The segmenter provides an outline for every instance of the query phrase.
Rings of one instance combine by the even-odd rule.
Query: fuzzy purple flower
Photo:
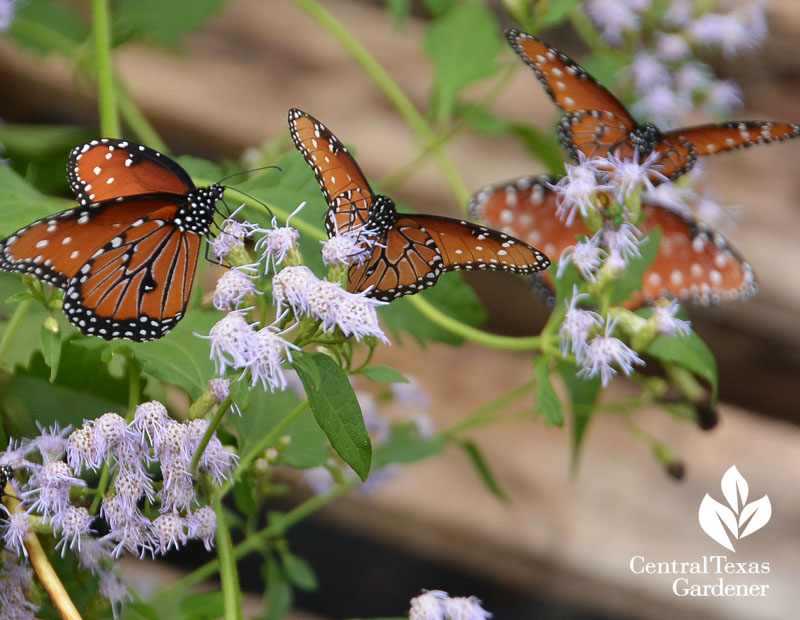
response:
[[[202,541],[207,551],[211,551],[214,544],[214,539],[217,529],[217,518],[213,509],[209,506],[203,506],[189,514],[187,521],[187,532],[189,538],[198,539]]]
[[[161,554],[165,554],[173,547],[177,549],[186,544],[187,539],[186,528],[186,519],[175,513],[169,512],[160,515],[154,519],[152,526],[152,530],[157,552]]]
[[[579,361],[583,359],[586,352],[589,336],[593,330],[602,324],[602,318],[598,313],[581,309],[576,306],[581,299],[589,298],[588,294],[579,294],[574,286],[572,298],[566,303],[567,310],[559,331],[561,352],[565,354],[570,349]]]
[[[691,332],[691,322],[680,319],[676,316],[680,309],[679,301],[673,299],[665,305],[658,304],[653,307],[653,315],[658,332],[662,335],[669,337],[687,337]]]
[[[617,373],[614,364],[627,375],[631,374],[634,365],[644,365],[644,361],[639,357],[637,353],[620,340],[612,335],[616,326],[616,320],[608,319],[606,323],[604,335],[597,335],[589,341],[581,360],[582,367],[577,375],[588,378],[600,375],[603,387],[607,386],[611,379]]]
[[[336,234],[326,241],[322,242],[323,246],[321,253],[323,261],[326,266],[334,265],[341,266],[354,264],[359,265],[367,259],[376,242],[374,231],[362,227],[343,234]]]
[[[3,510],[8,516],[4,524],[5,531],[2,535],[2,539],[6,550],[17,555],[23,555],[27,557],[27,550],[24,545],[24,543],[31,529],[30,517],[26,512],[22,511],[9,512],[8,508],[4,505],[0,504]]]
[[[610,185],[603,184],[598,181],[598,173],[597,160],[588,160],[579,152],[579,163],[575,165],[566,165],[566,176],[562,177],[556,184],[549,186],[556,192],[557,206],[557,216],[570,228],[578,212],[584,217],[597,210],[596,200],[598,193],[614,188]]]
[[[281,365],[286,361],[292,362],[291,350],[300,350],[297,346],[283,338],[277,328],[272,326],[266,326],[253,334],[250,340],[247,361],[243,365],[250,373],[252,387],[261,381],[263,389],[272,391],[276,389],[283,390],[288,386]]]
[[[125,603],[134,599],[127,585],[115,574],[111,572],[105,572],[101,574],[99,584],[99,591],[100,595],[107,599],[111,606],[113,616],[115,620],[120,616],[123,607]]]
[[[72,551],[80,550],[82,537],[86,536],[92,532],[91,525],[94,518],[85,507],[79,507],[70,505],[56,518],[52,519],[56,531],[60,531],[62,538],[56,545],[56,549],[61,548],[61,554],[63,558],[68,546]]]
[[[600,236],[597,234],[591,238],[585,239],[577,242],[574,246],[570,246],[564,249],[559,260],[559,265],[556,277],[561,278],[568,264],[571,262],[580,273],[583,278],[588,281],[593,281],[596,279],[595,274],[606,255],[606,251],[599,247]]]
[[[216,284],[212,299],[215,308],[220,311],[225,311],[238,309],[241,304],[250,296],[256,294],[254,276],[246,273],[242,267],[228,269],[218,280]]]
[[[217,369],[217,374],[224,374],[227,367],[239,368],[248,362],[248,342],[254,332],[253,328],[239,311],[234,311],[229,313],[214,325],[211,329],[208,337],[211,343],[210,353]]]

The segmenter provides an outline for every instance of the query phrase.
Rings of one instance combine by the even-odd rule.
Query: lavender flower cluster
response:
[[[215,308],[228,313],[209,331],[212,358],[221,377],[229,370],[240,372],[240,378],[248,377],[252,387],[260,383],[264,389],[283,390],[288,387],[283,365],[292,361],[292,351],[300,348],[286,338],[286,334],[307,317],[324,332],[338,330],[345,336],[359,340],[370,337],[389,343],[379,324],[376,309],[383,302],[346,291],[339,282],[319,278],[307,267],[300,264],[284,265],[290,255],[298,263],[297,243],[300,233],[289,225],[280,228],[273,219],[273,228],[265,229],[250,223],[228,220],[213,244],[212,253],[220,259],[243,250],[246,238],[257,238],[254,249],[260,253],[256,262],[232,268],[219,279],[213,295]],[[325,262],[334,269],[363,258],[366,245],[365,236],[335,235],[325,243],[322,252]],[[278,314],[272,324],[253,322],[248,318],[250,309],[240,307],[260,293],[256,287],[256,276],[261,270],[274,272],[272,280],[272,296]]]
[[[484,610],[481,602],[476,596],[464,597],[450,597],[446,592],[439,590],[429,590],[412,599],[409,614],[409,620],[486,620],[492,617],[491,613]]]
[[[641,46],[630,68],[629,79],[638,98],[633,110],[655,122],[669,126],[676,125],[696,105],[702,105],[709,113],[726,116],[740,103],[740,90],[733,80],[718,80],[710,66],[695,59],[699,52],[720,52],[729,59],[743,52],[749,52],[761,45],[767,36],[764,0],[712,0],[706,3],[695,0],[672,0],[665,11],[653,0],[584,0],[583,8],[608,42],[615,45],[638,35]],[[643,21],[648,23],[647,34],[642,27]]]

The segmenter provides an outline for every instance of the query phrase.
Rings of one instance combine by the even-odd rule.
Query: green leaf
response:
[[[506,503],[509,499],[499,486],[482,453],[474,442],[470,440],[462,440],[457,443],[466,453],[477,472],[480,478],[489,491],[498,499]]]
[[[292,603],[292,590],[290,585],[277,562],[270,556],[263,566],[263,575],[267,585],[266,592],[266,601],[267,609],[265,620],[282,620],[290,608]]]
[[[397,370],[387,366],[378,364],[375,364],[364,369],[361,373],[371,380],[375,382],[391,383],[396,382],[408,382],[408,380]]]
[[[621,304],[630,298],[632,294],[642,289],[642,284],[645,273],[658,254],[662,233],[660,228],[656,228],[648,232],[647,238],[638,245],[642,256],[630,259],[628,265],[614,285],[611,297],[611,303],[617,305]]]
[[[658,336],[646,351],[647,354],[666,362],[672,362],[685,368],[711,385],[714,401],[716,401],[718,393],[718,378],[716,361],[711,351],[695,331],[691,331],[688,337],[674,337]]]
[[[0,237],[5,237],[35,220],[59,211],[59,205],[66,207],[69,205],[56,199],[46,198],[24,180],[8,166],[0,165]]]
[[[164,382],[183,388],[194,399],[198,398],[206,388],[209,379],[214,376],[214,368],[209,356],[209,340],[198,337],[194,333],[207,335],[213,325],[220,317],[219,313],[190,307],[186,316],[169,334],[158,340],[143,343],[116,341],[111,345],[116,350],[128,348],[144,371]]]
[[[534,360],[534,372],[537,383],[534,411],[535,415],[544,414],[547,426],[555,426],[559,427],[563,426],[564,421],[563,406],[551,383],[549,375],[549,365],[550,359],[546,356],[540,356]]]
[[[534,4],[534,14],[535,26],[534,31],[538,31],[541,28],[553,27],[559,25],[566,20],[572,10],[576,8],[581,0],[540,0]]]
[[[20,45],[44,54],[55,52],[64,53],[89,39],[89,30],[87,24],[68,4],[51,0],[37,0],[29,2],[17,3],[17,13],[10,26],[9,33]]]
[[[312,591],[318,589],[318,581],[311,565],[303,558],[285,550],[280,556],[283,566],[283,572],[292,585],[303,590]]]
[[[478,2],[465,2],[454,5],[439,17],[432,21],[425,33],[424,45],[434,65],[436,82],[436,96],[438,103],[438,119],[445,120],[450,118],[457,94],[466,86],[480,79],[494,74],[497,68],[495,60],[502,46],[498,25],[493,13],[483,4]]]
[[[369,473],[372,454],[372,446],[357,399],[346,375],[333,359],[322,353],[309,353],[296,352],[292,363],[304,386],[311,409],[317,422],[325,433],[333,448],[342,459],[352,468],[362,481],[366,480]]]
[[[224,616],[224,605],[223,594],[220,590],[215,592],[199,593],[194,593],[190,596],[184,596],[180,603],[180,618],[183,620],[207,620],[213,618],[220,618]]]
[[[445,443],[439,438],[424,438],[420,436],[416,426],[412,423],[393,428],[390,438],[385,442],[379,445],[376,449],[372,465],[376,469],[391,463],[411,463],[432,456],[441,452]]]
[[[40,329],[40,341],[45,363],[49,366],[51,370],[49,379],[52,383],[57,375],[61,354],[62,337],[60,333],[55,333],[48,329],[43,325]]]
[[[584,438],[601,386],[600,376],[588,379],[577,376],[578,369],[572,362],[561,362],[560,373],[569,393],[573,417],[572,448],[572,468],[575,469],[577,465],[580,447]]]
[[[440,278],[435,286],[420,293],[429,302],[442,312],[468,325],[479,325],[485,320],[486,312],[476,294],[464,281],[460,273],[449,273]],[[409,298],[404,297],[395,300],[388,305],[380,308],[379,313],[385,325],[394,335],[400,341],[402,332],[408,332],[420,345],[430,341],[441,342],[452,345],[462,344],[463,339],[438,326],[422,315],[412,304]]]
[[[422,2],[430,14],[434,16],[440,16],[451,8],[454,4],[454,0],[422,0]]]
[[[181,35],[194,30],[222,7],[224,0],[171,0],[167,3],[160,0],[118,0],[115,4],[116,23],[115,28],[119,38],[131,36],[153,39],[164,45],[173,47],[178,45]]]

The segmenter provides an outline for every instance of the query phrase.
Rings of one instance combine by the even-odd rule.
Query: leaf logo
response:
[[[753,533],[763,527],[771,519],[772,509],[771,504],[767,495],[748,504],[747,499],[749,490],[747,482],[734,465],[722,476],[721,489],[728,506],[716,501],[707,493],[700,504],[698,517],[702,529],[714,540],[731,551],[735,552],[730,536],[736,539],[740,539]]]

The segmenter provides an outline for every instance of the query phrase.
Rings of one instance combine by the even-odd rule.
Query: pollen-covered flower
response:
[[[654,185],[652,178],[654,176],[662,181],[668,180],[660,171],[663,167],[658,162],[661,156],[659,152],[653,151],[640,164],[638,151],[635,151],[632,159],[619,157],[613,154],[608,155],[609,168],[608,181],[614,188],[614,195],[619,201],[623,201],[636,190],[648,191],[653,189]]]
[[[339,287],[342,297],[335,316],[333,316],[335,323],[345,336],[351,336],[358,340],[371,336],[387,344],[391,344],[381,328],[378,319],[376,308],[387,303],[367,296],[363,293],[356,294],[347,292]]]
[[[211,343],[210,350],[211,358],[215,363],[217,374],[223,374],[228,367],[238,368],[245,364],[248,358],[248,342],[254,332],[253,328],[239,311],[233,311],[218,321],[211,329],[208,337]]]
[[[86,536],[92,531],[91,524],[94,518],[85,507],[69,505],[58,517],[57,522],[55,516],[52,520],[56,531],[60,531],[62,538],[56,545],[56,549],[61,548],[61,553],[63,558],[67,547],[73,550],[80,549],[82,537]]]
[[[57,421],[51,428],[43,428],[37,421],[37,426],[41,434],[31,441],[31,446],[35,447],[40,453],[45,463],[60,459],[64,455],[67,445],[66,437],[72,429],[71,424],[62,429]]]
[[[166,429],[172,421],[168,414],[166,407],[161,403],[157,401],[149,401],[138,405],[135,411],[132,428],[140,433],[143,439],[148,439],[156,451],[160,446],[163,434]]]
[[[217,530],[217,519],[213,509],[209,506],[202,506],[188,515],[187,522],[187,533],[189,538],[198,539],[202,541],[207,551],[209,551],[213,548],[215,535]]]
[[[603,243],[608,250],[609,255],[613,254],[621,257],[625,264],[633,258],[638,258],[642,256],[639,247],[642,240],[640,237],[641,233],[636,227],[628,222],[623,222],[618,228],[614,229],[608,227],[604,229],[602,233]]]
[[[671,78],[668,68],[652,55],[644,51],[640,51],[634,56],[629,70],[635,86],[638,92],[644,92],[657,85],[666,84],[670,84]]]
[[[218,402],[221,403],[227,398],[230,392],[230,382],[228,379],[218,378],[213,378],[209,380],[209,388]]]
[[[34,473],[28,484],[29,490],[23,493],[23,497],[36,496],[36,500],[27,512],[36,512],[49,517],[60,514],[67,506],[69,502],[70,489],[73,485],[86,486],[84,481],[73,476],[70,467],[64,461],[55,461],[44,465]]]
[[[577,213],[585,217],[597,209],[596,199],[599,192],[612,189],[612,185],[602,184],[598,181],[598,172],[597,161],[592,159],[587,160],[583,154],[579,152],[579,163],[575,165],[566,164],[567,174],[554,185],[549,186],[556,192],[557,206],[557,216],[570,228]]]
[[[581,360],[582,367],[577,375],[589,378],[600,375],[603,387],[607,386],[613,375],[617,374],[614,364],[627,375],[631,374],[634,365],[644,365],[644,361],[639,357],[637,353],[620,340],[612,335],[616,326],[616,320],[607,319],[604,334],[595,336],[588,342]]]
[[[177,549],[184,545],[187,540],[186,527],[186,519],[175,513],[171,512],[167,512],[156,517],[152,524],[153,537],[155,542],[155,548],[158,553],[165,554],[169,549],[173,548]]]
[[[574,246],[570,246],[564,249],[559,260],[559,265],[556,277],[561,278],[568,264],[571,262],[580,273],[583,278],[588,281],[593,281],[596,279],[595,274],[606,255],[606,251],[599,247],[600,236],[596,234],[592,238],[588,238],[577,242]]]
[[[368,229],[362,227],[343,234],[336,234],[326,241],[322,242],[323,246],[321,254],[325,266],[360,264],[366,260],[375,244],[375,233]]]
[[[272,281],[273,289],[272,294],[279,313],[287,306],[291,308],[295,314],[305,314],[308,310],[307,296],[310,289],[315,286],[319,280],[313,272],[306,266],[290,266],[284,268],[274,276]]]
[[[235,249],[244,247],[244,240],[254,231],[254,225],[245,222],[241,222],[230,217],[222,224],[220,233],[210,242],[211,252],[216,258],[220,260],[226,257],[229,253]]]
[[[26,620],[35,620],[35,614],[40,608],[29,600],[33,587],[33,569],[27,564],[15,564],[9,555],[3,557],[3,565],[0,571],[0,610],[3,618]]]
[[[84,422],[82,427],[71,432],[67,440],[66,448],[68,464],[76,474],[79,474],[84,467],[91,470],[95,471],[101,466],[103,459],[92,429],[92,422],[88,420]]]
[[[199,461],[199,471],[208,472],[215,484],[219,485],[229,478],[235,467],[238,456],[226,450],[214,432],[211,437],[202,454]],[[197,449],[201,440],[208,428],[209,422],[203,419],[195,419],[186,423],[187,429],[186,438],[187,446],[185,453],[193,455]]]
[[[88,570],[96,574],[105,566],[109,565],[112,561],[110,551],[109,541],[88,536],[82,542],[78,550],[77,555],[81,568]]]
[[[292,360],[291,350],[300,350],[297,346],[282,337],[281,332],[275,326],[267,326],[252,334],[249,344],[248,358],[243,367],[249,370],[251,379],[251,386],[261,382],[263,388],[272,391],[276,389],[283,390],[287,387],[287,382],[283,372],[282,366],[284,362]]]
[[[653,317],[659,333],[665,336],[672,337],[678,336],[685,337],[691,333],[691,323],[676,316],[680,309],[679,301],[674,299],[665,305],[658,304],[653,307]]]
[[[560,339],[560,346],[562,353],[566,353],[570,349],[579,361],[583,358],[587,347],[588,338],[591,332],[602,323],[602,318],[598,313],[578,308],[577,304],[581,299],[588,298],[588,294],[577,294],[577,287],[573,287],[573,294],[569,302],[565,302],[567,306],[567,311],[560,327],[559,333]]]
[[[256,290],[253,276],[249,275],[241,268],[232,268],[223,273],[216,284],[212,299],[214,307],[218,310],[223,311],[238,309],[240,305],[249,296],[255,294]]]

